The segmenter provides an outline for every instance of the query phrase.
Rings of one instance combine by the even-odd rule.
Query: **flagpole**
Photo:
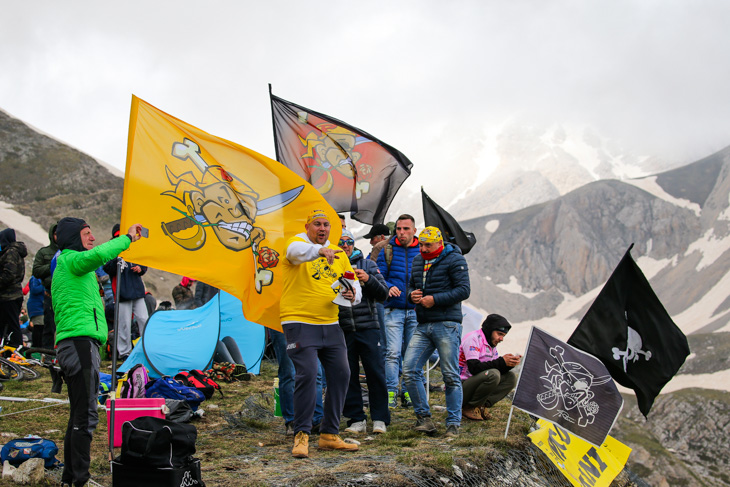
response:
[[[106,401],[111,401],[109,404],[109,413],[107,422],[109,445],[109,461],[113,461],[114,451],[114,431],[115,409],[115,402],[117,382],[116,378],[117,358],[119,311],[119,296],[121,272],[123,264],[122,258],[118,257],[117,260],[115,297],[114,335],[112,350],[112,373],[111,378],[112,382],[110,395]]]
[[[277,137],[276,133],[276,129],[274,109],[272,97],[273,96],[271,83],[268,83],[269,90],[271,110],[272,118],[272,126],[275,148],[275,157],[277,161],[281,163],[281,160],[279,154]]]
[[[507,438],[510,425],[513,412],[514,408],[514,406],[513,405],[510,409],[510,413],[509,414],[505,432],[504,439],[506,439]]]

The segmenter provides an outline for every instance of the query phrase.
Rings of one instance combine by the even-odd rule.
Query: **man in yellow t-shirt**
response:
[[[362,292],[349,261],[340,248],[329,242],[330,223],[325,211],[313,210],[308,216],[304,232],[293,237],[286,242],[286,259],[282,259],[283,269],[283,290],[280,309],[280,317],[287,344],[287,353],[294,364],[296,372],[294,395],[294,422],[295,440],[292,452],[294,457],[305,458],[309,455],[308,444],[316,398],[317,358],[322,363],[327,383],[327,390],[324,405],[324,415],[320,428],[319,449],[354,451],[358,449],[357,445],[344,442],[339,436],[339,424],[348,388],[350,372],[344,335],[338,323],[339,306],[332,301],[338,297],[354,305],[360,303]],[[350,286],[332,287],[342,277],[350,279]]]

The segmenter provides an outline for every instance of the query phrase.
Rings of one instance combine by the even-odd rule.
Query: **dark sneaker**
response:
[[[413,406],[413,404],[410,398],[409,392],[405,392],[402,397],[401,400],[401,404],[402,408],[409,408]]]
[[[388,394],[388,408],[393,409],[397,408],[397,402],[396,393],[393,391],[389,391]]]
[[[433,435],[438,431],[430,416],[417,416],[417,420],[414,429],[416,431],[423,432],[429,435]]]
[[[460,426],[455,424],[448,424],[446,428],[446,431],[445,436],[448,438],[455,438],[459,436],[459,434]]]
[[[319,434],[320,432],[321,420],[319,423],[313,424],[311,430],[311,434]]]
[[[286,423],[285,428],[285,435],[288,436],[294,436],[294,433],[293,422],[288,422],[290,423]]]

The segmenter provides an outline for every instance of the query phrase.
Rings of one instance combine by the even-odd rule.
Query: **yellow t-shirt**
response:
[[[280,306],[280,316],[282,324],[293,322],[322,325],[338,323],[338,317],[339,307],[332,302],[338,291],[331,288],[332,284],[347,271],[353,271],[349,260],[344,252],[337,254],[338,258],[330,266],[324,257],[315,257],[322,246],[311,243],[305,234],[299,234],[289,239],[286,244],[287,256],[281,261],[283,265],[283,291]],[[297,250],[294,260],[301,259],[303,263],[296,264],[290,260],[292,243]],[[342,250],[327,241],[325,246],[334,250]]]

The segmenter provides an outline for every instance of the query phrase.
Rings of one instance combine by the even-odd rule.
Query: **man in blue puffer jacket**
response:
[[[434,434],[437,430],[432,420],[423,382],[423,367],[435,349],[439,352],[441,370],[445,386],[447,415],[446,422],[446,437],[458,437],[461,420],[462,388],[458,363],[462,319],[461,302],[470,296],[470,284],[467,264],[459,248],[449,243],[444,244],[440,230],[435,227],[426,227],[419,236],[420,255],[413,260],[413,270],[410,281],[408,299],[415,304],[418,324],[405,356],[403,378],[411,398],[417,418],[414,430]]]
[[[417,323],[414,305],[407,300],[408,288],[413,260],[419,253],[418,241],[415,237],[416,233],[415,220],[411,215],[403,214],[397,218],[395,229],[396,234],[383,249],[378,256],[377,263],[388,287],[388,298],[384,305],[385,307],[384,321],[387,340],[385,365],[386,369],[386,382],[388,390],[388,404],[391,409],[397,407],[397,398],[399,391],[399,380],[402,357],[406,354],[407,347],[416,328]],[[411,401],[406,392],[403,405],[407,406]]]

